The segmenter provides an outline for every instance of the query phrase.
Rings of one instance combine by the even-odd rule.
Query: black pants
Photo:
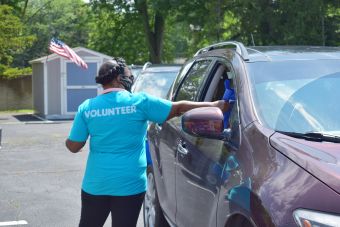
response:
[[[112,227],[136,227],[137,222],[140,211],[144,198],[145,193],[138,194],[129,196],[102,196],[92,195],[87,193],[82,190],[81,193],[82,206],[81,211],[81,216],[80,220],[79,227],[101,227],[104,225],[107,218],[111,211]]]

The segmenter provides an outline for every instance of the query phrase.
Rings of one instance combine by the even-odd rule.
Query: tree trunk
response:
[[[136,7],[143,21],[149,52],[149,57],[151,62],[157,64],[161,63],[162,54],[163,40],[164,35],[165,19],[163,15],[160,12],[156,11],[154,17],[155,20],[153,30],[151,27],[149,19],[150,16],[147,9],[147,0],[136,0],[135,3],[136,3]]]
[[[22,14],[22,18],[24,18],[24,16],[25,16],[28,3],[29,0],[25,0],[24,9],[23,7]]]

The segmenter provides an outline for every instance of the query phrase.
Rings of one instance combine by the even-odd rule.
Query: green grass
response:
[[[17,110],[6,110],[0,111],[0,115],[2,113],[22,113],[33,114],[34,112],[34,110],[30,109],[21,109]]]

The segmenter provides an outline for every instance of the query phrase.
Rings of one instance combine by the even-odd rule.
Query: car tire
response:
[[[163,212],[160,206],[157,194],[154,177],[153,169],[151,165],[150,164],[147,168],[147,183],[148,187],[146,192],[145,197],[143,204],[143,214],[144,226],[147,227],[169,227],[169,226],[163,214]]]
[[[254,227],[246,218],[240,215],[235,215],[232,219],[226,226],[229,227],[236,227],[234,226],[241,227]]]

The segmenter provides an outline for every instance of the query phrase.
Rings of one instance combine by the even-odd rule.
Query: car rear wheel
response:
[[[160,206],[157,194],[152,166],[148,166],[147,171],[147,183],[148,187],[146,192],[145,197],[143,204],[143,210],[144,226],[147,227],[167,227],[169,226],[165,219],[162,211]]]

